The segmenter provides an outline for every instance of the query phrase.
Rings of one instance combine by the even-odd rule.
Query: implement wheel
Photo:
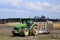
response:
[[[23,34],[24,36],[28,36],[29,34],[29,29],[25,28],[23,30]]]
[[[38,35],[38,30],[39,30],[37,26],[36,26],[34,27],[33,28],[33,35]]]

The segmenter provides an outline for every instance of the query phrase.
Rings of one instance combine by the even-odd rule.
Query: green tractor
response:
[[[26,36],[34,34],[32,35],[38,35],[39,30],[37,26],[38,25],[34,23],[34,19],[29,18],[25,18],[25,19],[20,20],[22,21],[22,24],[20,24],[14,27],[13,31],[12,29],[13,36],[18,35],[22,35]]]

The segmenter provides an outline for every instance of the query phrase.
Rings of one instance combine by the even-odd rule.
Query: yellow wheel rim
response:
[[[37,35],[38,34],[38,30],[35,26],[34,30],[34,34]]]
[[[24,34],[26,35],[24,36],[28,36],[29,32],[28,30],[25,30]]]
[[[38,31],[35,29],[34,31],[36,35]]]

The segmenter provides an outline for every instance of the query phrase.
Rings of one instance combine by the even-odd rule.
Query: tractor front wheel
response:
[[[23,30],[23,34],[24,36],[28,36],[29,34],[29,29],[25,28]]]

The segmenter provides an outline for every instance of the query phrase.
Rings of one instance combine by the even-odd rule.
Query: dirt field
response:
[[[50,32],[52,33],[48,34],[40,34],[36,36],[30,36],[26,37],[20,36],[12,37],[12,32],[11,34],[12,28],[13,27],[10,27],[0,26],[0,40],[60,40],[60,30],[54,30]]]
[[[53,32],[52,30],[50,34],[40,34],[36,36],[30,36],[26,37],[20,36],[12,37],[12,32],[11,34],[13,27],[11,26],[14,26],[18,24],[21,24],[19,23],[10,23],[4,24],[0,24],[0,40],[60,40],[60,22],[54,22],[53,25],[53,29],[54,27]],[[40,26],[41,23],[38,22],[37,24]],[[59,28],[59,30],[54,29],[56,28]]]

